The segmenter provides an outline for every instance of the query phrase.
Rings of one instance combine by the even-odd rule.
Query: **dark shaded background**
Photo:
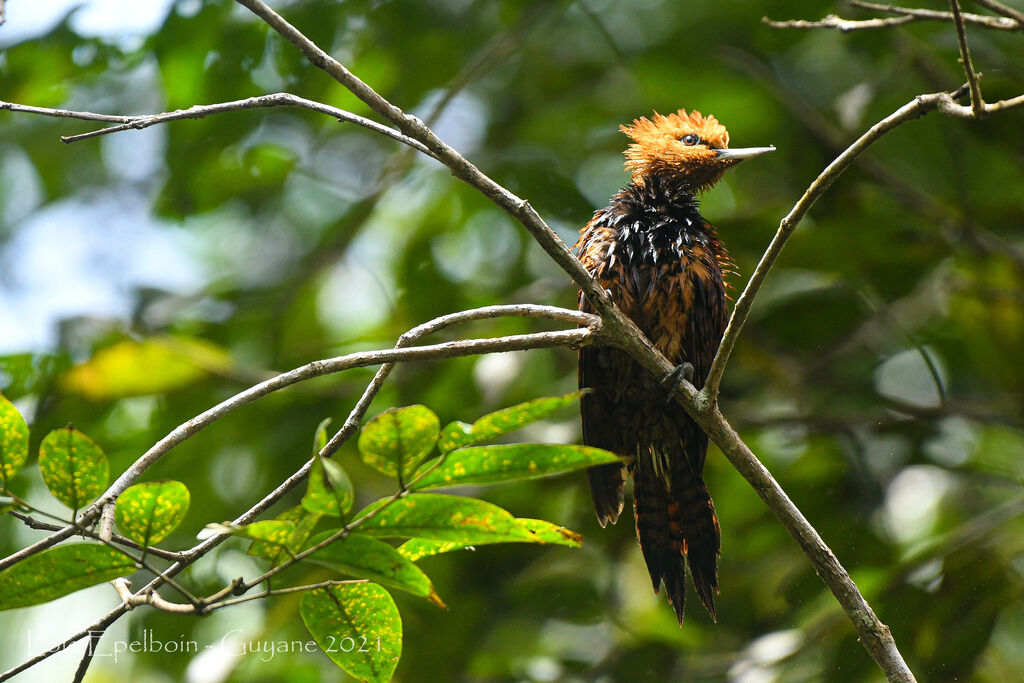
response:
[[[57,137],[92,129],[89,124],[5,113],[0,118],[0,305],[12,330],[40,294],[58,299],[114,283],[121,309],[67,311],[53,336],[0,356],[0,387],[30,418],[34,446],[48,430],[71,421],[103,445],[118,473],[175,425],[254,382],[263,373],[358,349],[390,346],[401,332],[436,315],[481,305],[519,301],[574,306],[575,290],[521,228],[434,163],[409,155],[393,141],[304,112],[257,109],[63,146]],[[722,409],[847,566],[921,680],[1015,681],[1024,669],[1024,443],[1022,397],[1024,322],[1024,108],[976,124],[932,115],[889,134],[824,196],[798,230],[759,298],[724,381]],[[279,5],[286,17],[391,101],[439,124],[437,130],[495,179],[526,198],[567,240],[623,181],[619,124],[655,110],[700,109],[728,125],[734,146],[776,145],[779,151],[733,171],[702,203],[739,266],[738,292],[783,216],[818,172],[864,129],[919,93],[956,88],[963,80],[952,26],[932,23],[860,33],[776,31],[760,25],[764,4],[643,2],[292,2]],[[423,560],[450,611],[397,594],[406,636],[396,680],[786,680],[878,680],[848,621],[798,549],[745,482],[713,448],[706,474],[721,520],[724,540],[717,625],[692,603],[684,628],[651,592],[628,514],[615,529],[597,526],[581,475],[473,492],[522,516],[550,519],[585,534],[584,549],[505,546]],[[0,99],[29,104],[122,113],[163,111],[283,90],[366,114],[367,109],[241,8],[222,0],[180,2],[157,33],[137,42],[82,38],[67,20],[43,38],[9,46],[0,57]],[[302,464],[320,419],[343,420],[371,372],[358,371],[310,382],[246,407],[175,450],[147,476],[186,481],[194,497],[189,517],[164,547],[186,548],[204,523],[233,518]],[[370,409],[424,402],[446,420],[469,420],[498,407],[575,388],[575,356],[565,349],[408,365],[399,369]],[[126,390],[83,389],[64,373],[117,341],[160,334],[205,339],[230,358],[230,368],[167,382],[154,367],[125,370],[154,382]],[[119,636],[216,641],[234,628],[248,641],[307,639],[294,599],[281,598],[199,620],[136,609]],[[988,101],[1022,92],[1024,36],[968,29]],[[345,677],[320,653],[222,659],[227,681],[336,680]],[[117,604],[113,590],[102,586],[74,618],[29,622],[30,609],[1,615],[4,633],[31,632],[35,652],[76,631]],[[150,653],[94,663],[93,680],[178,680],[191,658]],[[186,576],[197,592],[210,592],[255,566],[232,541]],[[350,444],[338,456],[357,486],[357,506],[389,492],[387,481],[361,464]],[[829,1],[772,5],[773,18],[816,18],[842,10]],[[579,437],[572,411],[521,436],[571,442]],[[67,281],[63,258],[101,253],[91,279]],[[512,320],[479,324],[465,335],[540,330],[542,323]],[[10,519],[0,522],[5,554],[37,538]],[[58,513],[33,472],[25,472],[13,487]],[[57,236],[30,260],[25,250],[45,214]],[[12,665],[29,653],[18,642],[2,663]]]

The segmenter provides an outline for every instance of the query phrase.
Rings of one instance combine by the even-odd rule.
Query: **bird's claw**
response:
[[[688,362],[684,362],[678,365],[661,380],[660,384],[667,389],[666,404],[672,403],[675,392],[683,381],[692,382],[694,377],[695,371],[693,364]]]

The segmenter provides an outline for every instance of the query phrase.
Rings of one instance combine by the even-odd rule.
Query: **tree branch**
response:
[[[429,156],[434,156],[423,144],[394,129],[348,111],[286,93],[275,93],[246,99],[206,105],[197,105],[184,110],[163,113],[131,116],[98,114],[90,112],[45,108],[0,101],[0,109],[45,116],[92,121],[117,123],[117,125],[81,134],[60,137],[61,141],[69,143],[127,130],[141,130],[157,124],[186,119],[198,119],[217,114],[260,108],[279,107],[295,107],[323,113],[344,122],[353,123],[403,143]]]
[[[950,22],[954,21],[954,15],[950,12],[902,7],[889,4],[881,4],[859,0],[850,0],[853,7],[901,15],[897,17],[857,20],[845,19],[835,15],[829,15],[819,21],[792,20],[784,21],[776,21],[766,17],[762,18],[762,24],[777,29],[836,29],[844,33],[859,30],[883,29],[920,21],[935,21]],[[1024,20],[1005,14],[1001,17],[994,17],[970,13],[961,13],[964,22],[990,29],[1015,32],[1024,31]]]
[[[975,3],[1016,22],[1024,28],[1024,12],[1014,9],[994,0],[974,0]]]
[[[959,90],[953,93],[936,93],[919,96],[874,125],[830,163],[811,184],[800,199],[782,220],[776,233],[735,305],[721,343],[698,399],[704,406],[716,403],[724,370],[752,306],[753,300],[776,261],[793,231],[816,201],[861,153],[885,134],[906,122],[949,104],[960,94]]]
[[[962,63],[967,79],[971,96],[971,107],[974,118],[981,118],[985,112],[985,104],[980,90],[979,75],[975,72],[966,38],[964,23],[958,0],[949,0],[955,26]]]
[[[911,23],[920,17],[906,16],[887,18],[877,18],[866,20],[850,20],[831,14],[818,21],[796,20],[787,20],[783,21],[773,20],[766,16],[762,18],[762,24],[774,29],[836,29],[844,33],[856,30],[878,29]]]
[[[117,534],[112,534],[109,542],[139,550],[145,549],[147,553],[171,561],[176,561],[182,558],[182,554],[177,552],[165,550],[154,546],[143,546],[128,538]],[[32,529],[48,531],[62,531],[65,526],[40,521],[26,514],[13,510],[8,513],[19,520]],[[85,529],[76,529],[80,533],[94,539],[100,540],[100,533]]]

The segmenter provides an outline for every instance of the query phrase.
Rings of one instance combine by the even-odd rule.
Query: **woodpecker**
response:
[[[582,228],[575,249],[585,267],[621,309],[681,373],[702,388],[727,323],[726,279],[734,265],[714,229],[699,212],[697,194],[713,187],[727,169],[748,158],[772,151],[774,147],[728,149],[729,131],[713,117],[683,110],[673,114],[639,118],[619,129],[633,140],[624,153],[631,180]],[[589,468],[588,475],[594,506],[600,524],[615,523],[623,509],[624,475],[632,476],[636,533],[656,594],[662,585],[681,626],[684,616],[687,564],[696,593],[715,621],[714,593],[718,592],[717,562],[721,544],[719,521],[702,475],[709,439],[679,404],[669,401],[669,388],[618,348],[586,347],[579,351],[579,388],[588,390],[581,398],[583,442],[630,458],[626,466],[615,464]],[[579,310],[594,312],[581,291]]]

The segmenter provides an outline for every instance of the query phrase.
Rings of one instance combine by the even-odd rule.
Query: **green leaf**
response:
[[[169,480],[142,483],[130,487],[119,496],[115,506],[115,519],[118,527],[124,535],[143,546],[147,546],[158,543],[168,536],[183,520],[189,508],[190,495],[186,486],[181,482]]]
[[[59,500],[73,510],[80,509],[100,495],[106,487],[109,474],[108,460],[97,444],[69,425],[65,428],[53,430],[45,436],[40,445],[39,456],[39,465],[44,482],[52,494]]]
[[[621,463],[622,459],[609,451],[587,446],[547,444],[510,444],[462,448],[449,453],[439,465],[415,483],[414,489],[418,490],[456,486],[488,484],[520,480],[567,472],[604,464]],[[425,473],[433,463],[427,463],[420,469]]]
[[[38,553],[0,572],[0,611],[44,603],[85,588],[134,573],[136,569],[134,560],[114,549],[104,545],[83,543],[58,546]]]
[[[250,546],[247,552],[251,555],[269,560],[273,566],[283,563],[289,556],[301,549],[322,515],[307,512],[300,504],[284,511],[277,516],[274,521],[288,522],[294,525],[292,533],[283,545],[269,543],[256,539]]]
[[[415,405],[386,411],[365,425],[358,441],[358,449],[364,462],[386,475],[408,477],[431,451],[437,439],[440,425],[437,415],[424,405]]]
[[[301,502],[305,509],[314,514],[338,517],[350,511],[354,500],[354,492],[351,482],[341,465],[330,459],[315,454],[307,485],[307,490]]]
[[[360,518],[386,505],[388,506],[359,526],[360,532],[383,537],[407,537],[459,542],[468,545],[479,543],[532,540],[532,534],[517,523],[515,518],[502,508],[480,500],[465,497],[436,494],[412,494],[388,504],[390,498],[380,500],[370,505],[356,516]]]
[[[26,422],[17,409],[7,398],[0,394],[0,480],[6,490],[7,481],[17,473],[24,464],[28,456],[28,444],[29,432]]]
[[[575,532],[547,521],[524,518],[516,518],[517,525],[531,533],[530,538],[517,538],[513,539],[476,541],[471,544],[454,541],[440,541],[417,538],[410,539],[397,549],[400,554],[414,562],[426,557],[457,550],[472,549],[477,545],[482,545],[503,542],[523,542],[541,544],[555,544],[573,547],[581,547],[582,537]]]
[[[389,681],[401,657],[402,643],[402,623],[397,607],[387,591],[373,583],[334,586],[305,592],[300,603],[300,614],[307,628],[317,643],[332,661],[355,678],[375,683]]]
[[[187,385],[213,372],[223,372],[231,368],[231,359],[224,350],[204,340],[180,336],[160,336],[140,340],[126,340],[100,350],[89,360],[68,370],[61,379],[62,387],[96,401],[102,401],[125,397],[164,393]]]
[[[315,456],[321,452],[328,442],[327,429],[333,419],[328,417],[321,421],[315,431],[314,439],[313,454]]]
[[[438,447],[441,453],[445,453],[489,440],[543,418],[564,407],[575,403],[583,392],[575,392],[562,396],[541,398],[519,404],[485,415],[471,425],[463,422],[453,422],[446,426],[438,438]]]
[[[353,577],[367,579],[425,598],[439,607],[447,608],[437,594],[429,577],[409,559],[400,554],[397,549],[385,542],[360,534],[352,534],[333,543],[307,557],[306,561],[317,563]],[[306,547],[312,547],[335,534],[337,530],[327,530],[310,540]]]

